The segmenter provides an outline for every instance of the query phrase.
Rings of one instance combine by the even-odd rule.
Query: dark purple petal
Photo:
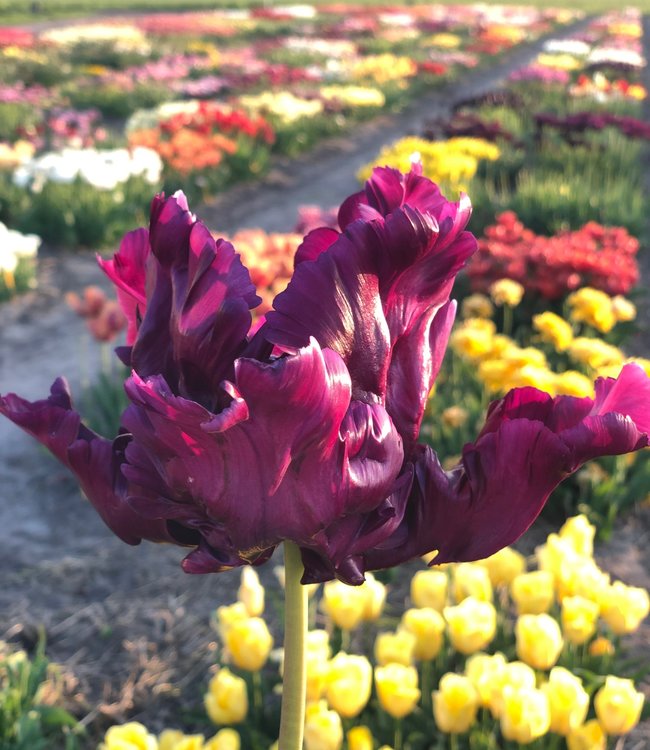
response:
[[[150,253],[149,234],[147,229],[143,228],[127,233],[124,237],[117,252],[111,260],[103,260],[98,256],[97,260],[102,269],[115,285],[119,303],[128,321],[127,336],[127,344],[132,345],[136,337],[138,327],[146,309],[146,294],[145,290],[147,261]]]
[[[368,222],[356,221],[312,262],[297,264],[293,278],[286,291],[277,296],[263,331],[268,340],[281,347],[298,348],[314,336],[323,347],[331,348],[341,355],[351,375],[354,398],[383,401],[410,448],[418,431],[424,403],[420,395],[431,388],[448,336],[448,319],[442,317],[431,323],[447,303],[455,277],[475,249],[476,241],[470,233],[460,231],[462,224],[448,224],[446,236],[440,237],[437,218],[406,206],[397,209],[387,217]]]
[[[532,388],[516,389],[491,406],[485,426],[475,443],[465,446],[461,463],[451,472],[443,471],[435,454],[430,448],[421,448],[415,462],[416,479],[403,522],[390,538],[365,555],[367,568],[391,566],[435,549],[439,550],[434,563],[480,559],[515,541],[534,521],[553,489],[566,477],[591,458],[630,452],[647,446],[650,423],[650,380],[639,366],[625,365],[618,379],[598,379],[595,398],[552,397]]]
[[[208,229],[189,212],[184,196],[178,194],[171,198],[156,197],[152,206],[150,235],[152,257],[147,270],[147,309],[131,354],[131,364],[142,379],[160,374],[175,392],[215,408],[220,381],[232,377],[235,358],[246,348],[251,319],[250,309],[260,303],[249,275],[231,244],[222,240],[215,241]]]
[[[112,442],[101,437],[84,426],[78,413],[73,410],[69,390],[65,381],[60,378],[52,385],[50,398],[32,403],[11,394],[0,399],[0,412],[35,438],[51,451],[55,457],[74,473],[84,493],[109,528],[124,541],[130,544],[137,544],[143,539],[154,541],[171,541],[165,522],[158,519],[146,520],[136,513],[126,501],[127,487],[119,468],[123,460],[123,443],[129,438],[121,437]]]

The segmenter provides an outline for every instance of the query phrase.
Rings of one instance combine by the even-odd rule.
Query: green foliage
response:
[[[13,102],[0,102],[0,141],[15,141],[17,138],[21,129],[28,130],[32,128],[41,120],[41,116],[37,108],[29,104]]]
[[[124,119],[139,109],[145,109],[154,107],[163,102],[173,98],[173,93],[168,87],[154,84],[138,84],[128,91],[118,84],[110,83],[80,86],[76,84],[64,87],[63,92],[75,108],[82,109],[97,108],[105,117],[110,118]]]
[[[0,747],[4,750],[51,750],[56,747],[74,750],[78,747],[76,737],[79,733],[77,720],[62,707],[46,705],[42,704],[42,694],[44,685],[50,678],[51,668],[44,654],[44,639],[41,638],[34,656],[30,659],[24,652],[11,653],[5,644],[0,651]]]

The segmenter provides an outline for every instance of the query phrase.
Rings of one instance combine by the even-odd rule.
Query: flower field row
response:
[[[99,247],[115,243],[135,217],[144,218],[152,191],[183,189],[193,199],[214,195],[238,180],[254,178],[266,172],[272,152],[297,155],[325,136],[343,131],[380,112],[397,110],[411,99],[455,79],[469,68],[487,64],[495,55],[573,18],[573,13],[469,5],[455,8],[412,6],[408,10],[382,9],[369,16],[364,8],[294,6],[285,8],[145,15],[33,32],[0,27],[0,220],[15,230],[39,234],[49,245]]]

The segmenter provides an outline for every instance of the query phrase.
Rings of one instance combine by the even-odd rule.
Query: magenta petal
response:
[[[298,248],[294,260],[295,266],[304,261],[313,261],[323,252],[329,248],[339,236],[338,231],[326,227],[322,227],[313,230],[306,235],[303,241]]]
[[[123,457],[121,445],[126,438],[119,438],[113,442],[102,438],[84,426],[78,413],[73,410],[69,390],[65,381],[59,377],[53,385],[49,399],[33,402],[28,402],[12,394],[0,399],[0,412],[34,437],[53,453],[55,457],[74,473],[84,493],[109,528],[124,541],[130,544],[138,544],[143,538],[155,541],[171,541],[165,523],[157,519],[147,521],[134,512],[126,500],[127,485],[119,470]]]
[[[650,379],[639,365],[631,363],[624,366],[617,379],[607,378],[597,378],[595,389],[595,398],[591,414],[595,416],[613,412],[631,418],[640,432],[650,435]]]
[[[125,234],[118,251],[111,260],[103,260],[98,256],[98,262],[101,268],[116,286],[118,300],[128,322],[127,335],[127,344],[132,345],[136,338],[138,326],[146,310],[145,282],[146,278],[146,265],[150,252],[148,229],[139,229]]]

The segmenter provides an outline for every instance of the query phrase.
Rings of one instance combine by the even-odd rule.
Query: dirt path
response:
[[[79,711],[96,732],[104,723],[134,715],[156,730],[182,721],[183,712],[200,707],[200,692],[214,654],[206,645],[212,638],[207,621],[216,604],[233,599],[238,574],[204,577],[186,577],[179,569],[180,549],[147,545],[134,549],[122,544],[106,530],[65,471],[7,421],[0,421],[0,638],[10,635],[32,643],[37,625],[45,625],[50,656],[70,669],[78,683]],[[419,128],[424,118],[444,113],[454,101],[494,88],[510,70],[531,60],[542,43],[514,51],[492,70],[474,72],[447,90],[423,98],[400,115],[381,118],[360,128],[354,135],[328,142],[298,161],[278,160],[264,183],[241,186],[198,212],[214,229],[229,234],[242,227],[258,226],[271,231],[287,231],[294,225],[299,204],[335,205],[358,187],[354,175],[358,167],[374,156],[381,145]],[[83,358],[84,326],[62,301],[63,293],[93,283],[106,286],[90,254],[47,258],[41,263],[39,292],[0,307],[0,391],[16,391],[29,398],[43,397],[56,375],[65,370],[75,390],[99,369],[99,356]],[[649,587],[648,518],[603,553],[612,566],[622,565],[624,579]],[[631,545],[637,554],[634,580],[625,574]],[[269,565],[263,572],[266,584],[273,585]]]

